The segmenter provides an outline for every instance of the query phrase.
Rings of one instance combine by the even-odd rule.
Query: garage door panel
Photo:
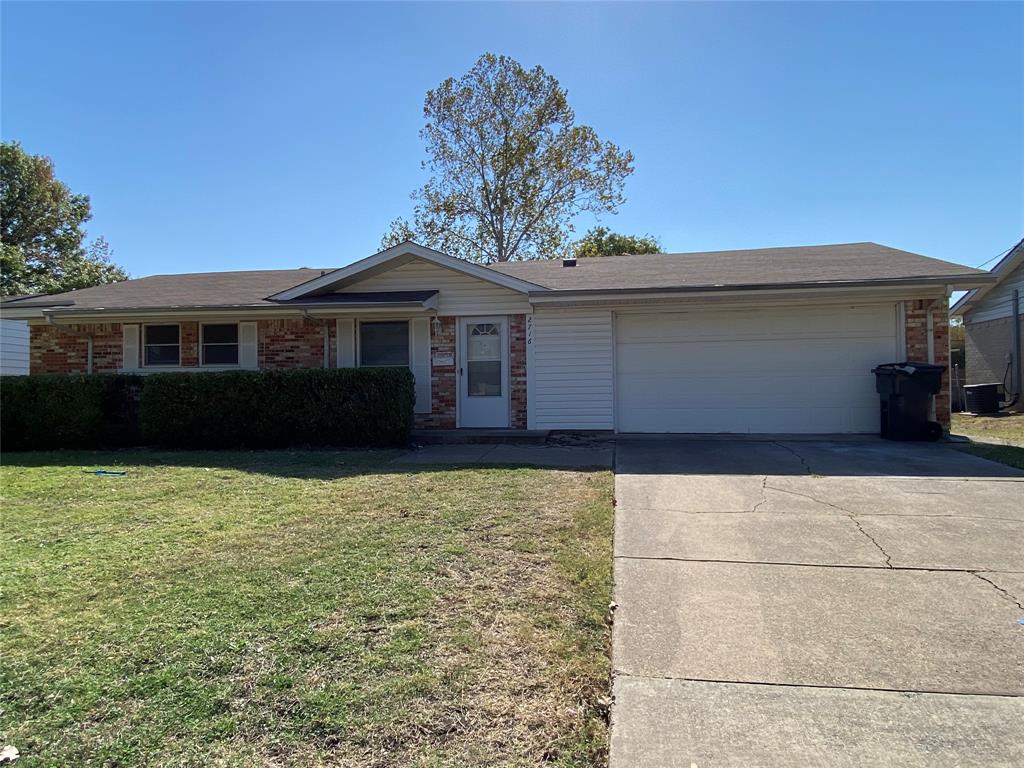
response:
[[[616,386],[617,426],[620,431],[655,432],[870,432],[878,430],[878,404],[871,367],[896,357],[895,306],[890,304],[855,307],[771,310],[764,312],[716,312],[619,315],[616,322]]]

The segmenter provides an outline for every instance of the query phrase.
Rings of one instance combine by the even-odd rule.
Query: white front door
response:
[[[458,424],[462,428],[483,427],[508,427],[510,408],[508,377],[508,317],[461,318],[459,322],[460,342]]]

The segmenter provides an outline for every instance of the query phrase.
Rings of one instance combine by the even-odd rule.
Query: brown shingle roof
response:
[[[300,269],[196,273],[175,275],[158,275],[87,288],[60,294],[39,296],[4,302],[4,306],[22,308],[72,305],[76,309],[193,307],[210,306],[274,306],[274,302],[264,301],[266,297],[318,276],[326,270],[304,268]]]
[[[847,244],[686,253],[634,255],[582,258],[574,268],[563,267],[560,260],[541,260],[492,264],[491,269],[556,290],[594,290],[761,286],[945,277],[984,274],[979,270],[872,243]]]

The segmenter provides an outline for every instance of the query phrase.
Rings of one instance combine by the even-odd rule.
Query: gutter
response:
[[[93,334],[56,323],[51,315],[46,315],[47,324],[71,335],[87,339],[87,353],[86,374],[93,374],[93,354],[94,338]]]

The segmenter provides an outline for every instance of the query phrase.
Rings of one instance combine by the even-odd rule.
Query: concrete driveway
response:
[[[940,446],[863,441],[836,441],[620,440],[616,450],[615,612],[613,639],[614,696],[611,745],[612,768],[739,766],[1023,766],[1024,754],[1024,473]]]

